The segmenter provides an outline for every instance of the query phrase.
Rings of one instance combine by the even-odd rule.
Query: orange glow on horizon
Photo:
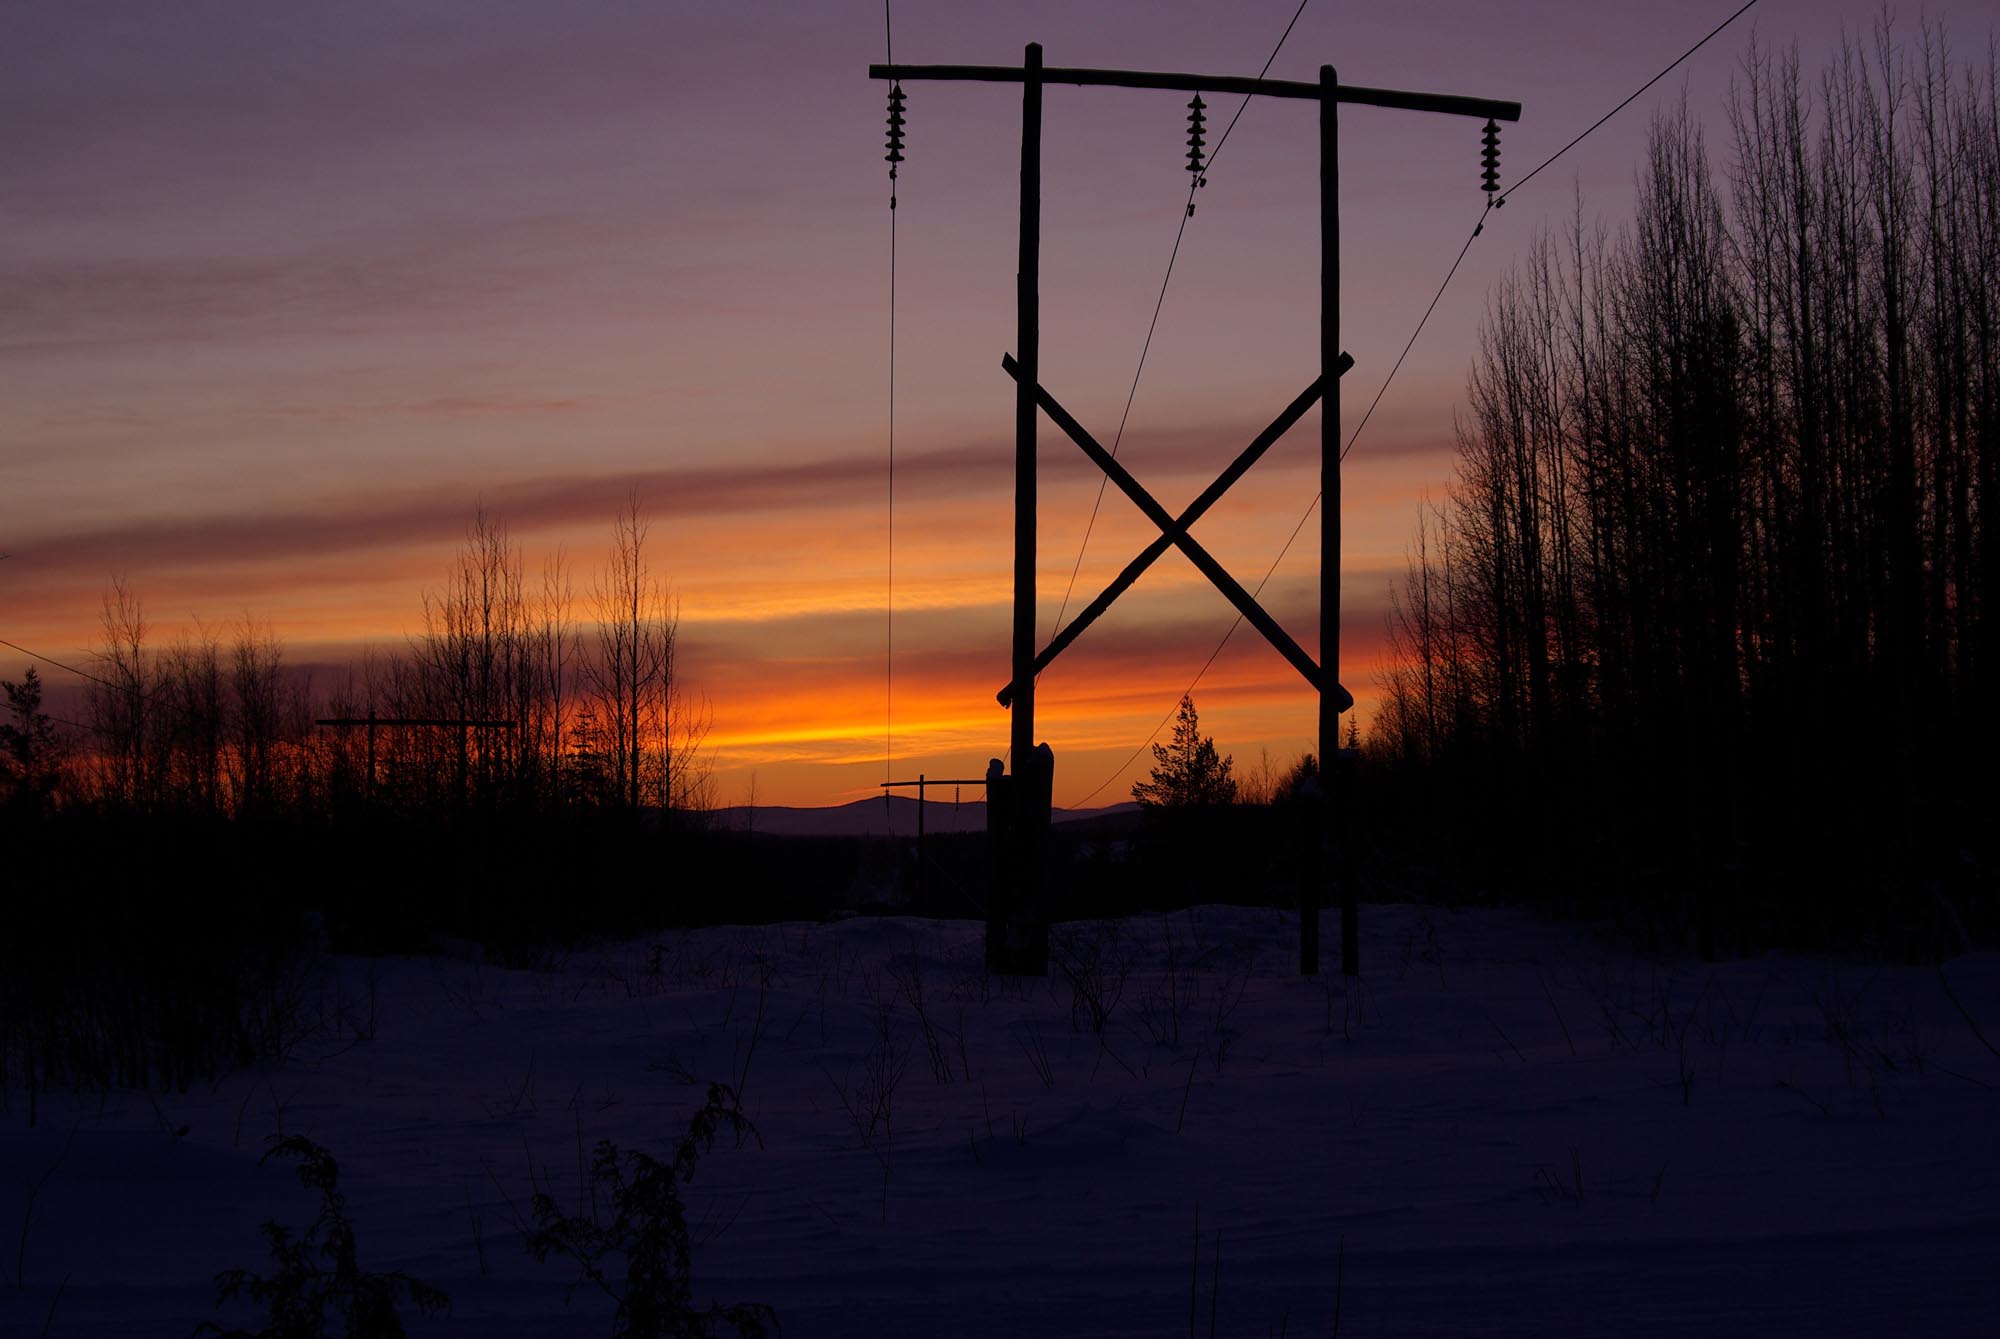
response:
[[[813,806],[877,793],[887,751],[895,769],[976,777],[1005,745],[1008,715],[994,699],[1007,671],[1006,508],[929,503],[899,529],[893,705],[885,660],[888,620],[880,553],[857,553],[837,525],[801,529],[769,515],[697,518],[655,527],[656,565],[679,599],[680,674],[690,703],[709,723],[700,747],[719,803],[741,802],[754,779],[759,802]],[[1235,615],[1179,555],[1168,554],[1043,676],[1037,692],[1037,733],[1058,750],[1057,802],[1074,803],[1138,749],[1166,716]],[[155,649],[183,636],[229,636],[242,617],[174,617],[171,611],[213,606],[221,586],[261,621],[260,605],[283,596],[283,618],[269,619],[290,664],[312,667],[322,691],[367,657],[394,658],[420,630],[423,591],[438,588],[462,542],[462,528],[418,542],[366,548],[325,563],[283,559],[243,571],[164,563],[132,586],[144,605]],[[1282,760],[1314,747],[1312,694],[1253,630],[1241,626],[1195,690],[1205,732],[1241,760],[1265,750]],[[589,634],[591,568],[603,543],[602,526],[567,525],[516,532],[527,595],[536,596],[546,556],[561,550],[571,571],[571,618]],[[1380,654],[1381,594],[1391,573],[1349,561],[1344,663],[1365,722],[1372,713],[1373,664]],[[34,589],[13,611],[39,615],[24,643],[58,656],[89,656],[102,590]],[[1144,522],[1128,516],[1106,520],[1068,603],[1071,616],[1145,537]],[[1311,559],[1301,554],[1272,583],[1263,600],[1304,647],[1313,648]],[[1248,514],[1217,517],[1203,537],[1233,570],[1252,574],[1272,543],[1267,520]],[[1042,637],[1069,577],[1061,552],[1044,551]],[[1091,799],[1096,805],[1126,799],[1130,775]]]

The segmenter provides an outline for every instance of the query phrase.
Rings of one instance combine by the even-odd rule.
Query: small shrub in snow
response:
[[[955,1030],[944,1026],[927,1004],[921,960],[913,945],[910,952],[890,958],[887,969],[914,1016],[924,1043],[934,1081],[940,1085],[953,1083],[954,1079],[947,1042],[957,1053],[969,1079],[969,1064],[966,1060],[963,1036],[963,1010],[959,1010],[959,1027]]]
[[[1070,1012],[1072,1029],[1077,1031],[1081,1020],[1087,1018],[1093,1033],[1101,1037],[1122,996],[1133,965],[1133,949],[1122,941],[1116,922],[1107,922],[1086,930],[1067,928],[1051,933],[1052,964],[1071,990]]]
[[[694,1115],[670,1165],[637,1150],[622,1151],[610,1141],[598,1142],[592,1165],[593,1178],[608,1190],[614,1215],[608,1224],[580,1215],[563,1215],[551,1195],[539,1191],[532,1200],[536,1226],[526,1243],[538,1262],[560,1254],[577,1261],[582,1277],[616,1301],[612,1339],[704,1339],[727,1328],[739,1336],[766,1336],[779,1326],[772,1308],[761,1304],[712,1305],[701,1312],[693,1307],[689,1229],[679,1187],[691,1179],[700,1155],[711,1149],[717,1133],[726,1126],[740,1139],[757,1134],[729,1087],[711,1082],[705,1103]],[[621,1259],[623,1277],[613,1277]]]
[[[1177,1050],[1180,1046],[1183,1024],[1198,991],[1198,983],[1191,964],[1186,961],[1170,917],[1163,914],[1161,919],[1166,957],[1165,971],[1154,978],[1143,980],[1140,987],[1139,1010],[1141,1021],[1155,1045]]]
[[[894,1024],[895,998],[886,994],[877,998],[874,1013],[876,1042],[867,1055],[858,1081],[850,1067],[838,1081],[822,1066],[822,1073],[833,1087],[840,1106],[862,1145],[870,1150],[882,1168],[881,1214],[886,1222],[887,1197],[893,1162],[894,1132],[894,1098],[908,1065],[908,1046],[896,1039]]]
[[[301,1185],[322,1195],[319,1215],[303,1235],[295,1239],[289,1229],[272,1220],[261,1228],[277,1268],[267,1277],[238,1269],[216,1275],[218,1307],[240,1297],[269,1306],[269,1323],[257,1330],[224,1330],[212,1322],[200,1322],[193,1334],[232,1339],[402,1339],[404,1332],[396,1306],[407,1299],[427,1318],[450,1307],[446,1293],[401,1273],[367,1273],[358,1266],[354,1232],[337,1186],[338,1165],[327,1149],[299,1135],[277,1140],[259,1163],[278,1157],[297,1158]]]

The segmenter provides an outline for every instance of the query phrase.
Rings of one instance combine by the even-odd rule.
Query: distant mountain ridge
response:
[[[917,830],[917,798],[898,794],[887,799],[871,798],[829,807],[729,806],[712,812],[717,822],[726,830],[777,836],[913,837]],[[924,802],[924,829],[929,834],[973,833],[986,830],[986,812],[984,798],[952,800],[949,787],[933,787]],[[1137,806],[1129,802],[1101,808],[1055,811],[1055,823],[1080,821],[1134,810]]]

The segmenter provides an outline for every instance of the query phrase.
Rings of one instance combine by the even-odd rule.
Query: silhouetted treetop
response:
[[[1134,799],[1147,808],[1179,808],[1231,804],[1237,796],[1237,783],[1231,775],[1233,758],[1218,755],[1212,739],[1200,736],[1198,716],[1190,695],[1182,698],[1178,709],[1171,744],[1151,746],[1156,761],[1149,780],[1136,783],[1132,791]]]

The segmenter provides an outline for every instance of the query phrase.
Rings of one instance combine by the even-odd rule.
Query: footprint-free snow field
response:
[[[766,1303],[790,1336],[865,1335],[1992,1334],[2000,1300],[2000,954],[1911,967],[1788,955],[1716,964],[1649,961],[1520,912],[1366,907],[1361,981],[1298,978],[1293,917],[1227,906],[1057,927],[1046,981],[988,976],[979,924],[891,918],[668,933],[504,969],[468,952],[425,958],[316,958],[296,979],[296,1040],[285,1060],[179,1093],[41,1094],[31,1130],[23,1093],[9,1093],[0,1142],[0,1330],[10,1335],[188,1335],[200,1321],[259,1329],[268,1309],[215,1305],[220,1271],[274,1272],[264,1222],[306,1232],[321,1203],[271,1141],[301,1135],[333,1155],[361,1270],[404,1273],[450,1295],[447,1314],[400,1310],[410,1336],[610,1335],[616,1302],[558,1251],[539,1264],[526,1249],[538,1194],[555,1217],[610,1223],[611,1187],[592,1173],[600,1141],[670,1162],[715,1082],[735,1091],[756,1136],[721,1131],[684,1186],[694,1305]]]

